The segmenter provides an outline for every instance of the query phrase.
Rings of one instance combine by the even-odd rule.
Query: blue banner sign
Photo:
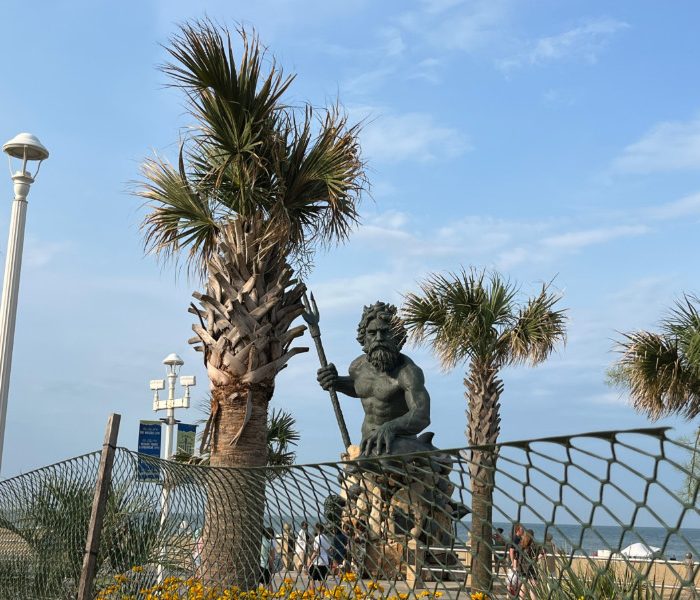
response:
[[[161,454],[161,421],[140,421],[139,427],[138,448],[139,453],[159,459]],[[138,480],[148,482],[156,482],[160,481],[160,469],[156,461],[151,461],[139,458],[138,463]]]

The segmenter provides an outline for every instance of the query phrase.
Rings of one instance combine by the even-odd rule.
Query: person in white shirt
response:
[[[307,555],[310,549],[309,547],[310,537],[308,530],[308,523],[304,520],[301,524],[301,528],[295,540],[294,557],[294,564],[297,570],[301,572],[306,567],[307,561]]]
[[[330,563],[331,540],[325,534],[323,524],[317,523],[315,527],[316,533],[312,543],[312,547],[309,559],[309,573],[311,581],[311,591],[315,593],[315,582],[320,581],[325,581],[329,571]]]
[[[260,556],[260,574],[259,583],[264,586],[268,586],[270,583],[275,564],[276,554],[273,541],[274,539],[274,530],[270,527],[264,527],[263,532]]]

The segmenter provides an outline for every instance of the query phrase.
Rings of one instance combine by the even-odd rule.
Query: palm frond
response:
[[[243,46],[237,62],[229,31],[215,26],[210,20],[192,22],[182,27],[181,34],[173,37],[167,50],[175,61],[162,66],[163,71],[188,95],[191,112],[198,122],[198,130],[193,134],[189,151],[193,179],[202,190],[218,196],[219,200],[233,212],[246,217],[254,213],[270,188],[276,156],[284,147],[283,139],[278,135],[285,108],[280,100],[293,81],[293,76],[285,77],[281,68],[272,60],[265,67],[266,53],[255,33],[249,35],[243,27],[237,30]]]
[[[519,288],[496,273],[488,273],[472,269],[446,275],[433,274],[420,284],[421,295],[410,293],[405,296],[402,316],[405,321],[412,340],[418,344],[430,341],[445,369],[450,369],[460,362],[470,358],[486,363],[504,363],[512,360],[512,348],[503,341],[508,339],[506,335],[518,320],[514,309]]]
[[[661,324],[662,331],[667,335],[677,340],[679,348],[689,368],[694,368],[700,376],[700,301],[697,296],[690,294],[684,294],[683,298],[676,301],[666,317],[662,319]]]
[[[144,161],[142,169],[146,182],[136,192],[151,210],[142,223],[146,251],[153,253],[165,259],[177,259],[183,249],[188,250],[188,267],[200,268],[202,257],[208,258],[215,250],[219,227],[215,213],[209,202],[190,186],[185,173],[182,158],[178,170],[164,160],[156,158]]]
[[[682,414],[691,419],[700,414],[700,382],[695,365],[689,365],[679,346],[677,338],[645,331],[623,334],[623,338],[619,343],[619,350],[622,354],[614,369],[618,380],[628,388],[631,400],[636,409],[646,413],[653,419],[675,413]]]
[[[357,205],[361,193],[365,187],[364,164],[361,158],[358,137],[360,125],[348,126],[348,118],[337,106],[323,112],[319,120],[317,137],[312,137],[312,121],[314,114],[311,108],[307,108],[302,125],[294,123],[292,137],[287,146],[287,153],[280,169],[280,197],[273,210],[278,210],[290,225],[289,239],[294,246],[301,246],[305,244],[341,242],[347,239],[352,228],[358,221]]]
[[[268,417],[267,439],[268,451],[268,466],[289,466],[293,464],[296,458],[296,453],[290,446],[296,446],[300,438],[300,434],[296,428],[296,422],[293,416],[289,413],[276,408]]]
[[[551,293],[547,285],[543,285],[539,294],[529,299],[526,304],[519,309],[512,326],[504,331],[501,337],[501,346],[509,364],[528,363],[534,365],[544,361],[549,357],[558,343],[566,341],[566,318],[564,309],[554,309],[561,297],[559,294]]]

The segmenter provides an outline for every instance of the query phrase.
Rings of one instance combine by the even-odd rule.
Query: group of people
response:
[[[327,531],[323,524],[317,522],[313,536],[309,531],[308,523],[304,520],[296,537],[294,549],[294,561],[295,567],[299,572],[308,571],[313,586],[315,582],[325,581],[329,574],[340,575],[350,572],[353,568],[357,570],[359,577],[363,576],[366,547],[366,542],[363,525],[359,525],[353,529],[348,523],[335,527],[333,532]]]
[[[509,545],[503,537],[503,529],[499,528],[494,535],[494,545],[497,573],[501,566],[506,568],[508,591],[511,597],[525,599],[529,596],[532,600],[536,600],[534,588],[537,581],[538,572],[537,565],[540,560],[546,561],[548,556],[553,555],[555,550],[551,535],[546,536],[545,544],[541,546],[535,543],[533,529],[525,529],[522,524],[517,523],[514,527]]]
[[[363,577],[366,548],[366,540],[362,523],[353,529],[347,523],[329,532],[323,524],[316,523],[313,534],[309,531],[308,522],[303,521],[294,542],[294,554],[293,558],[295,569],[300,572],[308,572],[312,587],[318,582],[325,581],[329,574],[340,575],[355,570],[359,576]],[[272,574],[276,571],[277,554],[274,543],[274,529],[266,527],[263,531],[260,560],[260,583],[265,586],[269,584]]]

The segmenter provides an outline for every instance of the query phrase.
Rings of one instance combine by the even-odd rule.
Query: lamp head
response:
[[[163,360],[163,364],[168,367],[168,372],[177,375],[180,368],[184,363],[183,359],[176,354],[175,353],[171,353]]]
[[[28,133],[20,133],[3,145],[3,151],[8,155],[10,162],[10,169],[13,179],[18,176],[29,179],[31,184],[38,173],[41,163],[49,156],[49,152],[36,136]],[[28,169],[28,163],[36,163],[36,169],[33,174]],[[13,159],[20,162],[19,168],[13,171]]]

